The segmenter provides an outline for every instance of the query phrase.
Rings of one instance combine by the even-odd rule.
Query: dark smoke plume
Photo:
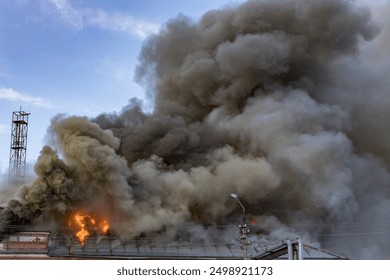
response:
[[[370,11],[346,0],[267,0],[247,2],[241,5],[208,12],[198,22],[181,15],[166,23],[158,34],[150,37],[144,42],[136,72],[136,80],[144,85],[154,101],[153,113],[142,112],[140,101],[134,100],[119,113],[98,115],[93,121],[80,117],[56,117],[49,130],[53,147],[44,147],[35,168],[37,180],[19,190],[19,198],[12,200],[1,213],[1,225],[33,222],[45,213],[46,221],[63,221],[69,212],[80,208],[103,213],[112,221],[112,230],[123,239],[143,235],[172,237],[182,224],[192,225],[193,235],[210,237],[214,234],[202,229],[202,225],[220,225],[236,223],[239,219],[239,210],[229,194],[237,193],[247,207],[252,218],[263,231],[265,240],[281,240],[298,236],[356,258],[385,258],[386,246],[363,239],[348,244],[337,239],[341,232],[353,239],[358,232],[375,233],[390,213],[389,172],[390,154],[387,128],[389,123],[389,82],[382,73],[375,72],[380,50],[389,45],[388,28],[378,40],[379,28],[372,21]],[[388,235],[379,237],[389,244]],[[371,45],[379,51],[372,53]],[[383,71],[390,69],[383,63]]]

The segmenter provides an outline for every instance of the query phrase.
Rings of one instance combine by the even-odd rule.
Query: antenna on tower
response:
[[[22,110],[21,106],[19,111],[14,111],[12,115],[12,121],[11,138],[10,151],[9,174],[9,184],[23,182],[25,177],[26,163],[27,142],[28,122],[28,118],[30,114]]]

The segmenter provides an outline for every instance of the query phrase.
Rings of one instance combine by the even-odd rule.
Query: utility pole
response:
[[[245,208],[239,199],[237,194],[233,193],[231,195],[237,202],[241,207],[243,210],[242,222],[241,223],[239,226],[240,232],[240,237],[242,245],[243,251],[243,259],[245,260],[249,259],[248,254],[248,249],[250,244],[247,238],[247,234],[249,231],[247,227]]]

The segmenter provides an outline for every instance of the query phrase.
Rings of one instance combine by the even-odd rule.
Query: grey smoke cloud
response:
[[[349,1],[331,0],[312,1],[304,0],[268,1],[247,1],[241,5],[208,12],[198,22],[181,15],[167,22],[160,32],[146,39],[140,55],[135,75],[137,81],[144,84],[154,100],[155,107],[152,113],[143,112],[138,101],[134,100],[119,113],[98,115],[93,121],[80,117],[56,117],[49,129],[53,146],[44,148],[35,168],[37,179],[30,185],[24,186],[19,197],[1,212],[1,225],[23,221],[32,223],[43,212],[64,221],[70,212],[80,208],[103,213],[110,218],[113,232],[122,238],[130,238],[141,235],[173,237],[184,224],[191,225],[195,235],[210,238],[216,233],[201,232],[202,225],[219,225],[236,223],[239,209],[229,195],[236,192],[248,207],[248,212],[263,230],[265,240],[277,240],[302,236],[308,241],[322,244],[358,258],[384,258],[385,248],[365,240],[359,240],[361,250],[345,243],[338,243],[334,236],[348,223],[360,225],[365,221],[385,221],[388,211],[390,174],[388,170],[389,155],[386,144],[389,134],[383,129],[387,124],[387,87],[377,76],[372,49],[384,47],[388,32],[381,35],[368,10]],[[312,225],[299,228],[290,226],[299,224]],[[375,224],[366,229],[375,232]],[[387,64],[381,64],[382,69],[389,69]]]

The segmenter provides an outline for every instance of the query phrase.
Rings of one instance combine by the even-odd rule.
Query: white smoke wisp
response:
[[[19,200],[14,200],[2,212],[2,224],[25,221],[32,222],[43,212],[58,218],[80,207],[106,212],[112,222],[112,231],[123,239],[139,236],[156,236],[172,238],[188,224],[193,228],[186,233],[210,241],[218,233],[207,230],[203,226],[233,224],[239,219],[240,211],[229,194],[237,193],[265,240],[279,240],[301,236],[305,239],[357,258],[385,258],[386,246],[372,242],[369,237],[389,241],[389,237],[374,235],[387,219],[390,196],[389,153],[386,144],[390,134],[384,129],[388,123],[388,82],[382,83],[377,75],[372,48],[381,48],[386,45],[388,31],[382,35],[367,9],[345,0],[247,1],[241,5],[208,12],[198,22],[181,15],[171,20],[156,34],[146,39],[140,55],[135,77],[153,96],[155,107],[152,113],[143,113],[135,99],[119,113],[98,115],[94,120],[78,117],[57,117],[49,128],[53,148],[45,147],[36,167],[38,178],[33,184],[24,187]],[[338,239],[342,235],[347,236],[350,243]],[[381,69],[390,69],[383,61]]]

